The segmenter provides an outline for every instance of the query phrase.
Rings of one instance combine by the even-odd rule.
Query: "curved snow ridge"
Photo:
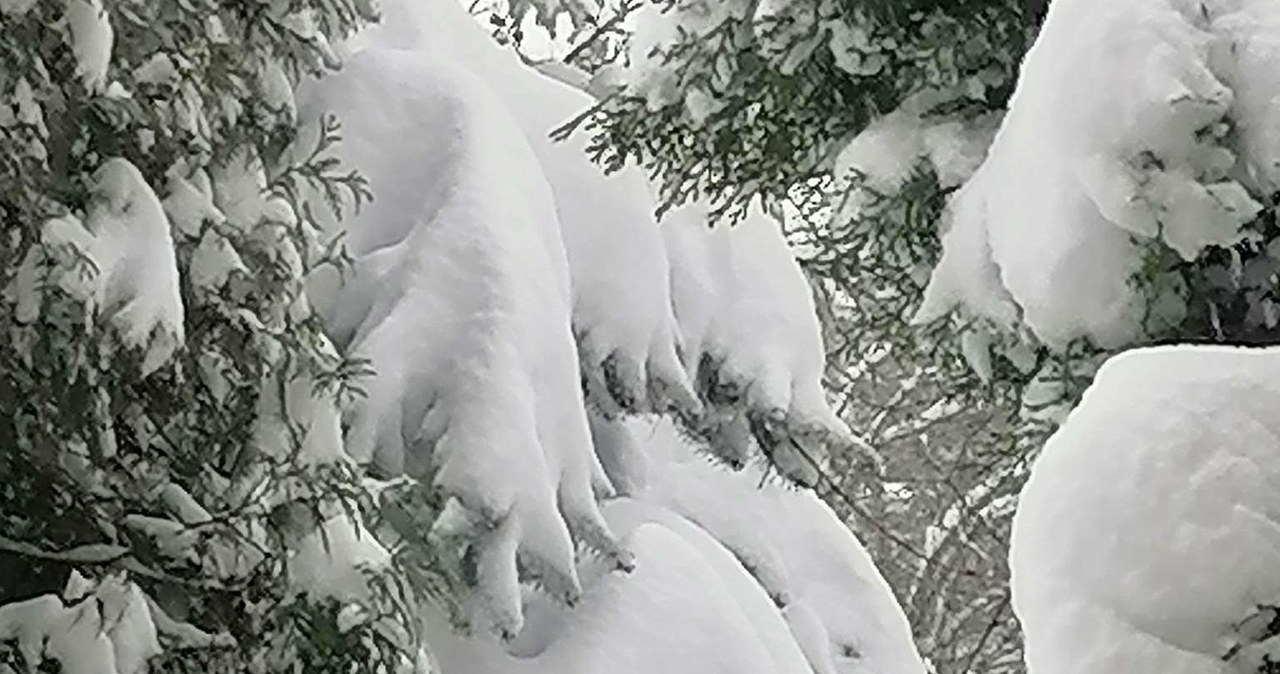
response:
[[[359,460],[373,460],[390,474],[402,471],[432,480],[455,504],[470,514],[445,524],[467,524],[458,534],[477,547],[476,624],[508,636],[520,630],[518,556],[552,592],[570,599],[579,593],[573,541],[584,542],[624,565],[630,562],[605,523],[594,499],[610,489],[591,447],[570,320],[568,271],[550,191],[524,135],[492,92],[469,72],[413,52],[370,48],[353,55],[342,72],[315,85],[299,99],[302,118],[314,120],[320,111],[335,111],[344,122],[343,158],[360,169],[379,198],[346,222],[348,251],[356,261],[344,286],[319,276],[316,306],[339,347],[354,356],[368,358],[376,374],[364,385],[367,395],[348,412],[347,450]]]
[[[625,577],[588,560],[583,563],[583,601],[573,610],[557,609],[533,594],[527,600],[525,631],[505,650],[495,643],[456,637],[445,628],[426,630],[444,672],[555,674],[635,673],[694,674],[923,674],[924,667],[914,647],[908,625],[889,588],[853,535],[813,493],[761,485],[759,471],[728,472],[703,460],[668,421],[651,424],[633,421],[620,426],[634,448],[651,461],[635,495],[607,503],[604,514],[637,555],[636,571]]]
[[[759,449],[786,477],[812,485],[829,450],[854,443],[852,434],[827,403],[821,383],[826,359],[811,290],[787,245],[779,223],[756,204],[743,222],[708,226],[706,208],[696,205],[670,213],[663,221],[663,234],[672,264],[671,283],[675,311],[681,331],[685,367],[696,374],[698,392],[707,401],[705,413],[680,416],[692,433],[708,444],[714,454],[736,466],[744,465]]]
[[[1280,67],[1279,7],[1265,0],[1215,0],[1191,3],[1178,0],[1058,0],[1052,4],[1040,35],[1027,57],[1008,113],[980,170],[953,201],[942,255],[916,320],[932,320],[958,307],[1011,329],[1019,320],[1052,349],[1081,337],[1107,348],[1119,347],[1181,318],[1185,310],[1174,289],[1149,298],[1131,283],[1151,242],[1158,241],[1190,261],[1209,246],[1229,246],[1246,236],[1242,228],[1263,208],[1253,196],[1274,190],[1280,149],[1274,84]],[[1231,127],[1245,130],[1233,138]]]
[[[1026,632],[1026,659],[1032,674],[1104,674],[1139,671],[1223,673],[1248,670],[1246,660],[1261,657],[1239,626],[1265,606],[1280,605],[1280,418],[1280,350],[1185,346],[1135,350],[1107,361],[1079,406],[1046,445],[1022,493],[1013,529],[1011,560],[1014,607]]]
[[[669,268],[655,216],[647,179],[639,168],[630,165],[608,176],[592,163],[586,151],[588,137],[580,132],[563,141],[552,141],[551,132],[595,105],[593,97],[544,76],[520,63],[514,54],[503,52],[458,3],[451,0],[397,0],[384,3],[384,22],[354,39],[355,50],[375,46],[407,49],[469,69],[506,105],[534,152],[553,194],[559,234],[567,254],[572,285],[573,326],[591,403],[610,415],[698,408],[688,377],[678,362],[678,338],[668,285]]]

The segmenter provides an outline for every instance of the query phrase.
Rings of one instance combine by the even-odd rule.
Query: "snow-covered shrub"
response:
[[[332,156],[336,128],[330,123],[313,153],[287,163],[281,153],[295,133],[294,84],[337,64],[328,42],[353,30],[367,13],[353,0],[298,2],[132,2],[61,0],[0,3],[0,217],[5,227],[0,253],[0,445],[0,670],[61,666],[62,671],[133,674],[145,670],[219,672],[380,669],[414,666],[416,622],[407,616],[415,594],[401,586],[395,562],[363,529],[376,495],[344,453],[337,407],[353,394],[361,364],[341,357],[325,337],[304,293],[303,277],[316,266],[345,263],[314,236],[315,212],[369,197],[366,185]],[[302,184],[318,187],[331,203],[299,198]]]
[[[634,469],[627,480],[633,487],[626,497],[605,503],[604,516],[637,556],[636,570],[627,577],[609,573],[608,567],[588,558],[579,567],[585,590],[581,603],[569,610],[533,593],[526,596],[526,630],[505,647],[431,630],[433,648],[444,671],[472,674],[592,674],[603,670],[616,673],[724,674],[922,674],[925,669],[911,642],[908,626],[890,591],[851,532],[813,493],[777,484],[761,484],[767,474],[756,465],[737,472],[709,459],[670,421],[629,421],[614,427],[607,451],[626,455]]]
[[[828,405],[821,382],[824,368],[822,341],[811,291],[784,239],[779,222],[755,205],[741,223],[712,226],[706,207],[695,205],[669,213],[661,224],[672,266],[672,293],[681,333],[685,367],[695,375],[697,391],[705,403],[700,411],[678,415],[684,427],[722,460],[739,468],[761,455],[786,477],[813,486],[831,450],[847,450],[854,441],[848,429]]]
[[[889,468],[899,473],[936,463],[989,466],[986,474],[931,488],[959,499],[987,481],[1015,494],[1028,456],[1074,404],[1107,354],[1136,345],[1178,340],[1275,341],[1275,164],[1276,20],[1274,2],[1057,1],[1018,78],[1017,69],[1043,3],[697,2],[690,0],[639,16],[629,64],[613,73],[619,88],[594,121],[603,163],[636,156],[662,181],[664,206],[707,193],[720,204],[742,205],[761,192],[801,204],[792,239],[801,242],[804,267],[836,307],[828,317],[831,379],[847,382],[839,395],[874,428],[885,428],[885,454],[907,441],[931,445],[912,455],[894,451]],[[995,434],[976,444],[960,413],[915,423],[935,406],[988,411]],[[1009,509],[994,524],[985,558],[999,560]],[[992,642],[981,627],[943,660]],[[918,577],[919,551],[900,546],[907,578]],[[886,374],[903,384],[904,395],[875,396]],[[931,608],[919,623],[947,623],[957,612]],[[980,663],[938,660],[940,668],[984,669]],[[856,408],[869,398],[886,400],[892,411]],[[1000,568],[982,595],[999,598]],[[903,594],[929,596],[914,580]]]
[[[697,429],[709,399],[744,432],[734,458],[767,458],[792,477],[809,479],[829,444],[847,444],[847,431],[827,407],[821,386],[822,348],[811,295],[773,219],[760,213],[740,227],[715,229],[715,247],[728,266],[693,257],[672,265],[645,178],[633,170],[606,177],[590,164],[580,139],[555,144],[547,135],[565,119],[589,107],[590,98],[541,76],[494,48],[480,28],[449,0],[387,3],[386,21],[346,43],[347,65],[340,74],[312,83],[299,98],[299,115],[312,136],[331,109],[344,119],[343,155],[360,167],[377,199],[343,221],[326,219],[321,237],[345,242],[348,270],[318,269],[309,279],[310,296],[339,350],[371,366],[364,397],[345,408],[351,454],[411,488],[388,493],[385,537],[394,539],[407,562],[436,575],[445,621],[480,640],[491,631],[516,648],[530,631],[530,606],[575,604],[585,592],[581,563],[600,573],[630,566],[638,552],[620,544],[595,501],[612,494],[623,473],[608,475],[601,461],[634,461],[634,456],[606,451],[602,437],[618,431],[622,415],[674,411]],[[719,382],[696,397],[685,366],[695,366]],[[688,287],[681,274],[713,275],[714,287]],[[700,215],[682,225],[695,237],[712,232]],[[713,306],[701,317],[685,300]]]
[[[367,47],[352,55],[343,73],[319,83],[304,99],[303,114],[335,108],[347,119],[344,155],[361,165],[379,199],[330,236],[344,234],[353,260],[346,285],[335,291],[317,291],[319,311],[340,348],[373,366],[365,397],[349,408],[348,446],[357,458],[371,461],[389,477],[407,473],[420,482],[426,508],[408,514],[412,527],[400,535],[429,531],[431,553],[451,560],[451,592],[464,604],[456,620],[511,637],[521,628],[517,561],[545,590],[570,602],[581,592],[574,565],[574,538],[629,564],[604,523],[594,499],[611,491],[592,449],[571,324],[569,274],[551,193],[537,159],[511,116],[472,72],[420,52]]]
[[[633,168],[608,178],[589,165],[581,139],[554,145],[549,131],[591,101],[506,60],[452,2],[418,3],[416,22],[397,15],[340,49],[367,3],[3,3],[3,25],[38,39],[4,44],[3,85],[4,216],[15,215],[4,259],[5,410],[0,552],[0,663],[8,668],[61,666],[64,671],[358,671],[418,671],[432,666],[418,639],[420,594],[430,595],[434,645],[455,639],[433,616],[501,635],[516,651],[547,636],[542,616],[582,601],[576,620],[608,619],[611,647],[563,641],[559,671],[598,671],[634,633],[652,641],[681,636],[694,649],[715,644],[721,670],[834,668],[836,659],[921,670],[881,582],[840,523],[811,496],[773,485],[774,498],[805,503],[801,510],[761,506],[777,533],[813,516],[835,548],[789,558],[831,559],[828,577],[850,571],[854,586],[807,593],[785,617],[781,606],[804,584],[780,566],[759,566],[760,584],[706,533],[676,522],[677,533],[627,519],[625,504],[599,505],[614,489],[596,450],[622,414],[672,411],[694,419],[703,409],[680,359],[680,343],[696,334],[676,322],[667,252],[643,175]],[[826,406],[820,385],[821,344],[807,287],[772,220],[762,217],[717,235],[730,264],[714,289],[716,328],[700,336],[693,362],[718,361],[715,390],[731,386],[742,400],[715,402],[742,420],[779,467],[800,474],[814,457],[784,457],[786,441],[821,447],[846,431]],[[683,598],[678,623],[632,607],[652,604],[660,587],[706,590]],[[736,637],[758,633],[762,642],[734,653]],[[753,487],[766,473],[755,469],[730,478]],[[341,75],[326,73],[349,50]],[[341,147],[335,109],[346,121]]]
[[[986,526],[987,515],[970,513],[966,494],[983,482],[1000,483],[1002,496],[1017,492],[1022,453],[1042,442],[1045,423],[1021,423],[1016,417],[1028,375],[995,357],[989,382],[969,368],[964,354],[983,352],[982,334],[962,344],[949,320],[918,328],[910,325],[941,249],[937,223],[949,192],[979,164],[1016,82],[1018,65],[1047,3],[1037,0],[761,2],[654,1],[637,12],[627,61],[606,68],[591,81],[614,86],[598,115],[581,126],[595,137],[589,149],[606,168],[635,160],[654,177],[664,209],[703,198],[714,212],[743,214],[757,194],[785,207],[788,236],[817,292],[828,353],[825,379],[844,416],[877,450],[839,457],[826,472],[824,491],[837,511],[866,525],[863,538],[908,606],[921,648],[940,672],[1017,671],[1017,625],[1001,592],[1007,511]],[[965,538],[959,531],[975,525],[994,533],[925,556],[925,539],[952,504],[963,512],[948,541]],[[880,469],[921,497],[909,503],[892,496],[898,487],[880,483]],[[958,406],[974,414],[924,416],[924,412]]]
[[[1045,447],[1022,493],[1012,537],[1013,603],[1025,631],[1027,664],[1031,674],[1111,674],[1147,672],[1222,674],[1271,672],[1280,660],[1276,618],[1280,595],[1280,429],[1275,411],[1280,404],[1280,354],[1274,349],[1176,346],[1129,351],[1106,362],[1076,410]]]
[[[1275,341],[1276,197],[1277,6],[1264,0],[1099,2],[1058,0],[1018,79],[1017,69],[1044,3],[702,2],[665,2],[638,17],[629,63],[609,74],[619,88],[586,125],[597,133],[599,159],[609,167],[635,157],[661,181],[664,206],[708,194],[719,205],[745,206],[758,192],[801,203],[791,238],[802,243],[803,264],[835,308],[829,314],[830,379],[845,382],[839,396],[884,439],[891,470],[916,476],[935,471],[946,479],[913,481],[911,488],[954,499],[960,508],[986,504],[960,517],[984,524],[990,484],[1000,485],[998,501],[1016,492],[1028,458],[1076,402],[1106,355],[1131,346],[1180,340],[1262,343]],[[972,628],[936,661],[941,670],[1007,671],[1018,666],[1015,652],[967,660],[970,649],[990,647],[988,621],[946,609],[940,599],[921,616],[922,648],[932,650],[933,628],[963,614]],[[976,591],[1003,607],[1001,555],[1010,509],[1004,507],[975,551],[992,580]],[[934,579],[971,572],[966,566],[919,572],[940,560],[900,545],[911,597],[930,597]],[[921,548],[938,523],[923,511],[909,537]],[[919,497],[908,506],[883,498],[875,507],[925,509]],[[982,442],[974,441],[974,418],[984,416]],[[956,478],[974,464],[987,472]],[[955,407],[983,414],[934,413]],[[905,442],[922,448],[912,453],[897,451]]]
[[[1035,22],[1035,4],[1009,0],[975,0],[957,4],[922,1],[886,2],[879,0],[770,1],[655,0],[640,11],[631,41],[629,63],[615,67],[610,77],[619,90],[599,106],[602,114],[592,120],[597,142],[594,149],[607,166],[619,166],[629,157],[636,158],[659,179],[664,208],[701,195],[711,198],[715,212],[743,207],[760,192],[781,198],[797,182],[829,172],[831,159],[848,137],[915,94],[927,90],[956,90],[971,108],[998,107],[1009,94],[1019,58]]]
[[[551,131],[591,107],[590,96],[530,71],[514,55],[500,51],[458,4],[449,0],[406,1],[386,2],[386,22],[359,36],[352,48],[375,47],[413,50],[434,60],[464,63],[509,110],[532,148],[553,194],[560,235],[568,259],[572,290],[573,326],[591,405],[608,415],[696,407],[685,372],[679,366],[677,337],[667,284],[668,265],[654,216],[648,185],[642,173],[632,167],[613,175],[604,175],[585,155],[586,138],[579,133],[561,143],[550,139]]]
[[[1276,67],[1280,66],[1280,11],[1270,2],[1136,0],[1120,3],[1061,0],[1053,4],[1040,37],[1028,55],[1009,111],[982,167],[952,200],[943,253],[917,318],[926,322],[958,306],[990,327],[1060,352],[1080,339],[1107,350],[1153,339],[1190,336],[1249,341],[1269,339],[1277,322],[1272,293],[1276,231],[1270,202],[1277,189]]]

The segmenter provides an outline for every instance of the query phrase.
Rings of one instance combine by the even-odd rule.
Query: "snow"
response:
[[[673,4],[670,8],[661,8],[656,4],[642,6],[633,16],[634,28],[628,49],[628,64],[617,73],[617,83],[626,87],[629,94],[644,98],[649,109],[654,111],[676,102],[682,103],[693,120],[702,120],[722,107],[715,93],[732,90],[734,72],[731,65],[723,61],[710,71],[693,76],[666,62],[666,53],[686,39],[694,41],[732,18],[744,19],[751,8],[751,3],[734,1],[706,2],[692,0]]]
[[[646,561],[630,576],[605,576],[573,611],[564,638],[555,641],[534,657],[517,659],[490,645],[447,635],[447,627],[429,630],[441,638],[431,644],[444,672],[465,672],[472,674],[538,673],[583,674],[606,671],[618,674],[644,674],[657,671],[673,674],[765,674],[775,671],[769,652],[755,637],[753,628],[699,552],[677,534],[657,524],[642,524],[624,542]]]
[[[209,177],[204,171],[198,171],[189,179],[171,171],[168,187],[169,194],[163,202],[165,212],[179,235],[199,242],[192,254],[188,270],[191,282],[196,289],[206,291],[195,295],[199,299],[215,296],[234,272],[248,273],[248,269],[234,246],[218,229],[227,222],[225,216],[213,203],[213,192]]]
[[[936,173],[940,186],[947,188],[961,185],[973,175],[984,160],[1000,118],[993,114],[973,119],[928,115],[933,109],[955,98],[954,92],[927,90],[907,99],[895,110],[875,120],[848,142],[836,157],[833,173],[838,179],[853,180],[857,190],[871,190],[880,195],[891,195],[898,191],[925,162]],[[861,206],[865,196],[854,192],[850,196],[854,201],[845,208]],[[837,215],[841,218],[854,217],[858,214],[847,210]]]
[[[358,519],[343,513],[327,520],[301,540],[290,556],[290,584],[314,598],[330,597],[346,602],[357,602],[368,599],[370,593],[365,574],[383,569],[389,563],[390,554],[374,537]]]
[[[267,62],[260,72],[258,84],[262,102],[270,109],[280,111],[284,119],[291,124],[295,123],[297,118],[296,104],[293,94],[293,87],[285,71],[282,62],[272,60]]]
[[[851,533],[812,493],[762,483],[759,470],[732,472],[707,462],[668,422],[631,421],[620,425],[633,450],[649,457],[649,469],[632,496],[608,502],[604,514],[636,555],[636,571],[620,576],[589,559],[582,562],[583,598],[574,609],[550,609],[535,596],[530,597],[525,630],[506,650],[494,643],[453,635],[435,619],[428,619],[427,633],[444,672],[566,674],[607,671],[619,674],[819,673],[824,674],[923,674],[924,668],[914,648],[905,618],[885,583]]]
[[[365,174],[378,198],[348,222],[346,245],[355,262],[346,284],[333,292],[333,278],[314,278],[310,292],[338,347],[369,360],[377,375],[364,385],[367,394],[348,415],[347,451],[360,460],[373,460],[386,472],[433,476],[434,484],[478,517],[479,576],[477,625],[507,634],[518,632],[521,622],[515,556],[542,570],[547,585],[568,598],[579,592],[571,540],[575,538],[625,564],[627,557],[605,525],[594,498],[610,490],[591,446],[572,333],[568,268],[557,230],[554,202],[536,158],[521,132],[493,95],[472,73],[407,51],[367,48],[351,57],[343,71],[299,97],[301,116],[313,120],[319,110],[334,110],[344,121],[344,157]]]
[[[124,159],[114,158],[106,161],[94,174],[96,200],[87,213],[85,227],[95,237],[91,255],[98,270],[98,306],[120,333],[126,345],[146,348],[142,368],[144,375],[163,364],[184,339],[183,315],[173,243],[168,221],[158,198],[136,168]]]
[[[1219,16],[1215,16],[1213,27],[1222,37],[1213,56],[1223,72],[1223,80],[1233,91],[1231,115],[1235,123],[1234,133],[1238,135],[1242,158],[1246,163],[1246,172],[1255,189],[1265,192],[1280,188],[1280,127],[1275,120],[1280,101],[1276,97],[1276,91],[1280,90],[1280,71],[1275,67],[1280,61],[1280,12],[1272,3],[1249,0],[1235,3],[1220,3]]]
[[[15,18],[20,17],[24,14],[35,4],[36,0],[0,0],[0,14],[5,14]]]
[[[296,368],[265,377],[263,383],[264,394],[259,397],[253,428],[253,442],[263,454],[281,460],[290,459],[299,466],[312,466],[339,462],[345,459],[339,412],[330,392],[317,386],[314,377]],[[332,345],[322,344],[321,349],[332,350]]]
[[[267,183],[266,172],[260,159],[247,146],[236,150],[208,170],[210,205],[221,213],[226,222],[246,233],[251,232],[267,215]],[[196,122],[189,122],[186,129],[195,130]],[[191,115],[196,116],[198,112],[193,110]]]
[[[174,59],[162,52],[158,52],[134,70],[133,77],[134,81],[139,84],[160,85],[171,85],[177,81],[180,75]]]
[[[647,487],[637,498],[666,507],[700,526],[745,564],[755,581],[784,609],[814,670],[840,672],[923,672],[904,614],[869,556],[849,530],[815,494],[768,481],[761,469],[753,467],[734,473],[705,460],[678,438],[669,423],[653,428],[639,428],[635,432],[649,436],[643,446],[659,469],[650,471]],[[819,654],[830,652],[830,661]]]
[[[1190,261],[1207,247],[1231,245],[1246,236],[1241,227],[1262,209],[1249,187],[1261,180],[1265,192],[1276,162],[1274,101],[1269,93],[1280,58],[1274,31],[1264,29],[1279,20],[1274,3],[1228,0],[1194,4],[1167,0],[1058,0],[1051,7],[1040,36],[1026,58],[1010,109],[982,167],[951,203],[944,248],[917,319],[929,321],[958,307],[1007,328],[1021,321],[1044,343],[1058,350],[1079,337],[1108,348],[1126,345],[1159,325],[1143,325],[1146,300],[1130,281],[1142,264],[1143,252],[1156,239]],[[1234,141],[1227,130],[1233,123],[1248,131]],[[1253,180],[1238,171],[1238,158]]]
[[[560,232],[569,263],[573,290],[573,324],[584,369],[591,382],[591,401],[615,413],[661,410],[673,406],[689,409],[697,406],[688,378],[678,364],[676,331],[667,281],[669,272],[647,179],[639,168],[629,165],[608,176],[591,162],[586,152],[589,136],[581,131],[562,142],[551,141],[550,132],[589,109],[595,102],[589,95],[523,66],[514,55],[502,52],[458,3],[451,0],[406,1],[386,2],[383,24],[356,38],[353,49],[375,46],[412,49],[438,59],[464,64],[512,111],[551,186]]]
[[[825,355],[811,291],[782,234],[780,224],[755,204],[742,222],[709,227],[705,207],[696,204],[670,213],[663,221],[663,232],[672,266],[671,281],[674,306],[681,332],[685,367],[699,377],[704,394],[719,402],[695,423],[697,433],[708,436],[712,450],[733,463],[743,463],[751,454],[748,437],[764,438],[762,450],[788,476],[808,484],[817,479],[814,463],[823,461],[828,445],[854,442],[849,431],[828,406],[822,386]]]
[[[19,124],[31,126],[40,140],[48,137],[48,130],[44,120],[44,114],[40,103],[36,100],[32,86],[26,77],[19,77],[6,97],[5,105],[0,108],[0,126],[9,127]],[[45,150],[42,143],[32,143],[28,149],[40,159],[44,158]]]
[[[81,78],[85,87],[92,93],[106,88],[114,36],[108,13],[100,0],[65,0],[67,25],[71,50],[77,62],[76,72]],[[24,8],[20,2],[16,8],[20,14]]]
[[[1106,674],[1136,671],[1227,674],[1239,664],[1222,660],[1239,639],[1235,629],[1262,606],[1280,603],[1280,467],[1280,429],[1273,411],[1280,402],[1280,358],[1275,350],[1185,346],[1135,350],[1113,358],[1103,366],[1081,404],[1044,448],[1023,491],[1014,523],[1011,558],[1014,607],[1025,630],[1027,663],[1032,674]]]
[[[35,665],[47,659],[57,662],[65,674],[143,674],[147,658],[160,653],[155,627],[148,604],[140,588],[122,575],[109,576],[99,581],[88,581],[73,570],[63,597],[48,595],[0,606],[0,641],[17,640],[17,647],[29,664]]]
[[[113,326],[124,346],[142,351],[141,371],[144,377],[163,365],[184,340],[183,309],[170,225],[158,198],[135,166],[120,157],[106,160],[91,176],[92,197],[83,221],[71,215],[47,221],[41,235],[45,251],[75,250],[71,255],[60,253],[49,281],[85,303],[93,313]],[[20,272],[18,286],[10,288],[20,296],[19,315],[31,316],[39,309],[35,302],[38,278]],[[35,256],[23,261],[26,269],[37,270]]]
[[[387,2],[384,22],[344,45],[345,69],[297,92],[302,148],[312,148],[319,112],[334,111],[343,122],[342,160],[360,169],[377,197],[340,225],[321,216],[324,239],[341,234],[354,262],[342,285],[333,270],[321,269],[308,278],[308,293],[339,351],[370,359],[375,375],[361,384],[367,394],[345,411],[347,451],[381,471],[430,479],[445,504],[424,526],[439,545],[472,548],[477,587],[463,600],[465,635],[454,633],[454,618],[430,613],[426,619],[431,650],[446,672],[807,672],[915,674],[923,671],[900,610],[856,539],[812,494],[758,487],[771,467],[730,474],[707,464],[664,422],[647,441],[627,413],[669,410],[732,439],[744,457],[762,449],[789,474],[814,479],[813,466],[788,447],[803,447],[819,460],[829,445],[852,440],[827,404],[821,386],[825,357],[809,287],[774,219],[757,207],[745,222],[712,230],[697,209],[659,225],[646,178],[632,167],[606,178],[586,158],[582,136],[551,143],[547,133],[591,105],[589,96],[540,75],[500,51],[453,1]],[[214,204],[232,220],[235,205],[261,198],[254,159],[244,157],[226,179],[214,171]],[[762,499],[746,518],[761,518],[786,541],[769,541],[726,520],[704,525],[702,508],[734,509]],[[698,471],[682,478],[702,499],[677,502],[666,454],[676,444]],[[686,371],[709,361],[720,397],[705,418]],[[620,491],[629,497],[596,503]]]
[[[865,178],[868,185],[884,193],[889,193],[901,187],[909,179],[925,149],[923,143],[923,123],[917,111],[904,107],[877,119],[845,145],[837,157],[834,173],[838,176],[849,176],[855,171]]]
[[[200,242],[193,253],[188,272],[194,287],[215,292],[223,286],[234,272],[247,272],[247,268],[239,255],[231,244],[225,237],[210,229],[201,237]]]

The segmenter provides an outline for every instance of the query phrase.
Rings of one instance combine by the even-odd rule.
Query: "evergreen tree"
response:
[[[362,0],[228,1],[35,0],[0,3],[0,218],[6,230],[0,249],[0,359],[0,475],[0,671],[56,666],[67,672],[140,672],[148,661],[158,670],[199,672],[396,671],[420,660],[412,609],[418,592],[405,584],[406,569],[370,538],[378,493],[342,451],[338,405],[357,393],[364,366],[333,350],[308,305],[302,277],[317,266],[345,264],[339,248],[322,246],[312,223],[318,211],[369,199],[366,184],[333,155],[339,127],[332,119],[313,152],[290,164],[283,153],[295,136],[294,86],[337,65],[330,45],[373,16]],[[330,202],[299,198],[307,184]]]
[[[1135,185],[1131,200],[1157,212],[1150,227],[1128,226],[1142,262],[1119,285],[1134,288],[1127,336],[1077,333],[1055,340],[1024,320],[1025,300],[999,317],[977,306],[989,296],[965,296],[959,304],[927,300],[931,271],[944,260],[943,233],[977,217],[960,212],[961,189],[980,165],[1007,112],[1022,60],[1047,9],[1045,2],[825,2],[713,3],[685,0],[655,3],[637,23],[627,63],[612,68],[613,93],[575,123],[596,133],[595,157],[608,169],[636,159],[661,183],[664,208],[703,197],[732,214],[761,193],[790,213],[790,230],[826,312],[830,383],[850,424],[877,452],[879,477],[868,478],[867,461],[856,458],[829,472],[828,499],[864,532],[906,606],[925,655],[942,671],[1011,671],[1021,667],[1005,582],[1009,502],[1022,485],[1028,461],[1086,388],[1102,359],[1122,348],[1175,341],[1269,343],[1276,339],[1273,301],[1274,190],[1258,154],[1270,146],[1260,130],[1212,101],[1187,142],[1205,149],[1185,166],[1159,144],[1120,159]],[[1045,81],[1063,111],[1133,98],[1133,88]],[[1178,213],[1200,213],[1224,234],[1203,247],[1175,237],[1190,226]],[[1241,97],[1265,87],[1214,61],[1211,68]],[[1039,171],[1031,163],[1002,173],[1008,203],[1033,196],[1017,193],[1018,178]],[[1032,147],[1035,134],[1006,134],[1006,146]],[[1204,2],[1203,30],[1227,10]],[[1092,58],[1103,50],[1087,40],[1075,58]],[[1029,203],[1021,226],[1029,232],[1038,207]],[[991,262],[965,258],[941,273]],[[1191,83],[1188,110],[1207,95]],[[1239,26],[1220,39],[1252,40]],[[1176,106],[1163,101],[1151,109],[1169,117]],[[1151,129],[1168,130],[1165,120],[1153,115]],[[970,193],[1000,189],[992,179]],[[1039,161],[1059,156],[1046,147]],[[1233,215],[1215,214],[1215,201]]]

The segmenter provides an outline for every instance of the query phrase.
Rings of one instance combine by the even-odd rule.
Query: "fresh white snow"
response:
[[[695,424],[720,456],[738,465],[753,457],[751,438],[765,436],[762,449],[780,470],[803,483],[812,483],[830,445],[849,445],[854,439],[828,406],[821,383],[826,361],[811,291],[782,234],[779,223],[755,204],[742,222],[710,224],[704,205],[694,204],[667,214],[661,227],[672,264],[671,281],[673,301],[684,348],[684,366],[699,377],[714,403]]]
[[[85,87],[93,94],[106,88],[114,36],[109,14],[101,0],[65,0],[67,29],[69,46],[77,62],[76,73],[80,76]],[[17,1],[14,7],[4,9],[21,15],[29,5]]]
[[[636,570],[628,575],[611,572],[590,559],[582,561],[583,600],[575,609],[551,608],[535,595],[528,598],[525,631],[506,649],[495,643],[453,635],[435,619],[428,620],[428,634],[444,672],[558,674],[583,673],[748,674],[921,674],[925,671],[913,644],[907,623],[890,590],[848,528],[812,493],[762,481],[763,473],[754,469],[735,472],[710,462],[682,438],[671,423],[631,421],[621,427],[633,450],[647,456],[649,468],[637,478],[636,493],[606,504],[605,515],[636,555]]]
[[[1178,674],[1222,674],[1254,671],[1262,656],[1257,646],[1244,648],[1230,661],[1223,661],[1239,640],[1237,625],[1280,600],[1280,430],[1275,411],[1280,404],[1280,354],[1276,350],[1185,346],[1130,351],[1106,362],[1080,405],[1044,448],[1023,491],[1013,528],[1011,560],[1014,607],[1025,631],[1027,663],[1032,674],[1126,674],[1139,671]]]
[[[1174,0],[1056,0],[1036,43],[1027,55],[1009,111],[983,165],[952,202],[943,252],[917,319],[931,321],[958,306],[1009,330],[1023,322],[1041,342],[1057,349],[1080,337],[1104,347],[1119,347],[1181,316],[1180,299],[1175,296],[1145,297],[1131,280],[1143,261],[1144,247],[1155,238],[1188,260],[1208,246],[1230,245],[1246,236],[1240,228],[1262,208],[1248,187],[1270,189],[1276,160],[1273,84],[1280,61],[1276,40],[1277,5],[1263,0],[1219,0],[1193,3]],[[1233,142],[1226,132],[1231,124],[1247,131]]]
[[[551,132],[590,108],[595,102],[590,96],[524,66],[513,54],[503,52],[455,0],[394,0],[384,3],[384,22],[353,40],[352,50],[374,46],[413,50],[425,57],[457,64],[483,82],[505,106],[524,133],[552,190],[560,235],[571,267],[574,327],[586,376],[590,379],[593,404],[640,412],[671,407],[697,407],[688,378],[678,365],[676,329],[668,289],[668,264],[655,218],[647,179],[639,169],[630,165],[607,177],[585,154],[588,136],[580,131],[563,142],[553,142]]]
[[[141,352],[141,372],[145,376],[164,364],[184,340],[183,309],[169,221],[155,193],[132,164],[120,157],[106,160],[92,176],[92,198],[83,221],[72,214],[47,221],[42,232],[43,253],[36,248],[24,263],[25,273],[20,273],[12,292],[19,296],[18,314],[33,317],[38,310],[39,256],[49,253],[57,263],[48,280],[87,305],[91,313],[111,325],[123,346]]]
[[[109,576],[97,582],[88,581],[73,570],[62,596],[48,595],[0,606],[0,641],[16,640],[18,649],[29,664],[41,663],[47,659],[58,663],[65,674],[144,674],[147,659],[161,652],[151,611],[142,590],[122,574]]]
[[[387,472],[434,473],[434,484],[478,516],[493,533],[479,531],[481,614],[475,621],[509,635],[521,625],[516,554],[543,569],[547,585],[571,598],[579,592],[570,533],[625,564],[626,558],[599,513],[594,497],[610,490],[592,450],[572,333],[568,268],[559,238],[554,202],[536,158],[509,114],[475,75],[417,52],[367,48],[350,58],[344,70],[301,97],[303,115],[335,109],[345,121],[344,158],[363,170],[378,198],[348,221],[346,244],[356,262],[344,287],[332,292],[332,279],[317,278],[310,292],[340,349],[370,360],[376,374],[365,386],[368,395],[350,411],[347,450],[359,460],[372,459]]]

